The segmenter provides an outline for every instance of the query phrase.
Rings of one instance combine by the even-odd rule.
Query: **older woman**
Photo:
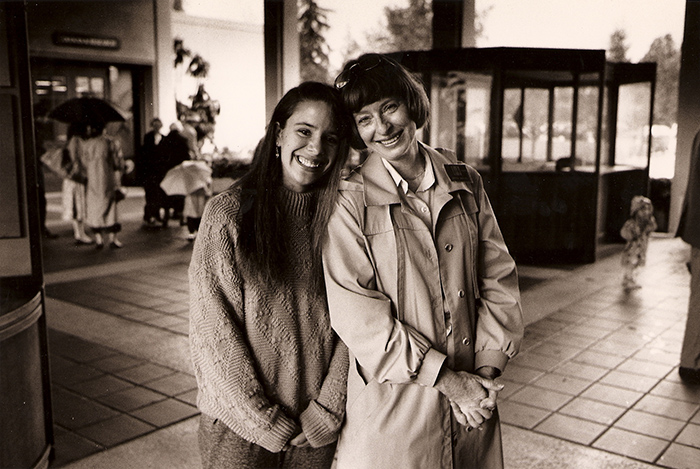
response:
[[[123,155],[117,141],[105,134],[105,123],[92,123],[87,125],[87,138],[79,141],[79,159],[85,168],[87,179],[86,190],[86,207],[85,224],[94,232],[96,248],[101,249],[104,245],[106,235],[109,246],[114,249],[121,248],[122,244],[117,237],[122,228],[118,220],[118,213],[117,206],[119,201],[117,192],[121,185],[120,179],[124,168]]]
[[[429,103],[421,84],[397,62],[379,54],[367,54],[347,63],[335,82],[354,117],[359,145],[366,147],[368,159],[341,184],[338,205],[328,225],[328,236],[322,250],[332,326],[351,351],[346,418],[336,452],[338,468],[491,468],[503,466],[496,400],[501,386],[493,382],[518,350],[523,331],[516,267],[505,245],[478,172],[455,159],[451,152],[436,150],[418,141],[415,133],[429,118]]]
[[[323,283],[320,250],[322,235],[336,200],[337,188],[348,147],[350,120],[335,89],[325,84],[306,82],[288,92],[277,105],[247,176],[208,202],[195,243],[189,272],[191,301],[190,340],[195,373],[199,389],[197,403],[202,412],[199,439],[204,468],[330,467],[344,413],[348,359],[347,350],[331,329]]]

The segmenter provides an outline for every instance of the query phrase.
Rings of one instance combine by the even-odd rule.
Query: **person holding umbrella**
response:
[[[201,222],[201,219],[206,203],[212,195],[211,182],[211,178],[208,178],[206,186],[190,193],[186,195],[184,203],[183,214],[188,230],[188,241],[193,242],[195,238]],[[199,116],[195,113],[191,113],[184,116],[183,135],[188,139],[188,143],[190,150],[190,157],[194,163],[210,169],[209,165],[201,151],[200,147],[200,136],[195,126],[199,120]],[[202,134],[201,138],[205,138]]]
[[[61,167],[64,179],[63,184],[63,202],[64,210],[63,219],[72,221],[74,237],[76,245],[89,245],[95,242],[85,231],[86,202],[86,172],[79,155],[80,143],[87,138],[87,126],[81,122],[74,122],[69,125],[67,135],[68,141],[62,151]]]
[[[96,122],[88,125],[88,138],[82,142],[79,157],[86,170],[87,177],[86,192],[86,212],[85,223],[94,232],[96,249],[103,249],[106,235],[110,248],[114,249],[121,248],[122,244],[116,237],[121,228],[117,214],[117,204],[120,199],[120,181],[124,166],[122,152],[117,142],[104,134],[104,123]]]
[[[98,249],[103,247],[104,243],[102,233],[110,229],[110,246],[117,248],[122,244],[115,238],[119,225],[116,221],[116,201],[119,182],[115,178],[123,168],[121,154],[116,143],[102,134],[106,123],[125,121],[124,115],[103,99],[94,97],[82,96],[65,101],[49,112],[48,117],[69,124],[71,129],[81,129],[69,140],[67,148],[70,158],[68,171],[70,179],[76,182],[75,187],[80,190],[72,190],[74,229],[77,244],[89,244],[93,241],[84,234],[83,225],[90,227],[95,233],[95,241]],[[113,202],[109,204],[103,203],[106,198]]]
[[[87,245],[95,242],[86,234],[83,221],[85,214],[85,189],[86,177],[77,153],[80,140],[85,138],[85,125],[79,122],[75,122],[70,124],[67,130],[66,141],[60,144],[53,142],[44,143],[48,149],[40,157],[41,162],[50,170],[63,179],[62,187],[63,219],[72,222],[73,228],[73,234],[76,245]],[[45,220],[45,213],[41,213],[42,220]],[[45,211],[45,206],[39,208]]]
[[[212,195],[212,170],[208,162],[204,160],[186,160],[168,171],[160,184],[161,189],[170,197],[178,195],[185,196],[183,215],[186,219],[189,234],[187,239],[191,242],[195,239],[206,203]]]

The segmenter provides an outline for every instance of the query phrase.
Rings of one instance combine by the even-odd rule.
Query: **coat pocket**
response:
[[[363,372],[361,367],[355,359],[350,368],[348,375],[348,387],[346,420],[347,430],[350,432],[361,430],[364,424],[376,411],[390,395],[393,387],[391,384],[380,384],[372,377],[365,377],[366,373]]]

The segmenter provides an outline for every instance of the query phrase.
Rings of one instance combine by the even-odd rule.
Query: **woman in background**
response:
[[[204,468],[330,468],[338,432],[343,421],[348,361],[347,350],[331,329],[322,277],[320,248],[322,237],[335,202],[339,178],[348,150],[350,122],[336,90],[327,85],[308,81],[289,91],[278,103],[248,173],[232,187],[208,201],[195,242],[189,273],[191,302],[190,339],[194,367],[199,389],[197,401],[202,414],[199,433],[200,451]]]
[[[77,245],[89,245],[94,243],[93,239],[86,234],[84,221],[86,216],[86,172],[79,154],[82,141],[87,138],[87,123],[75,122],[68,127],[66,144],[63,150],[62,172],[64,176],[62,188],[63,206],[63,219],[72,221],[74,240]]]
[[[78,155],[80,160],[85,168],[87,178],[86,191],[86,211],[85,224],[93,231],[97,250],[103,248],[106,236],[110,247],[114,249],[123,247],[121,243],[116,237],[121,228],[117,214],[118,192],[121,186],[120,181],[124,166],[122,153],[116,141],[104,134],[104,123],[92,123],[87,126],[87,138],[80,142]]]

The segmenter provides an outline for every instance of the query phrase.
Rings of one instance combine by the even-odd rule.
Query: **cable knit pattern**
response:
[[[280,284],[262,284],[236,246],[241,216],[241,189],[232,188],[211,199],[206,208],[195,244],[189,270],[190,286],[190,346],[199,391],[197,401],[202,412],[223,422],[240,436],[273,452],[279,452],[300,425],[312,446],[319,447],[335,441],[344,416],[348,362],[347,349],[330,328],[325,292],[313,288],[309,224],[315,193],[295,193],[280,187],[277,207],[285,218],[285,231],[277,235],[289,242],[289,259]]]

